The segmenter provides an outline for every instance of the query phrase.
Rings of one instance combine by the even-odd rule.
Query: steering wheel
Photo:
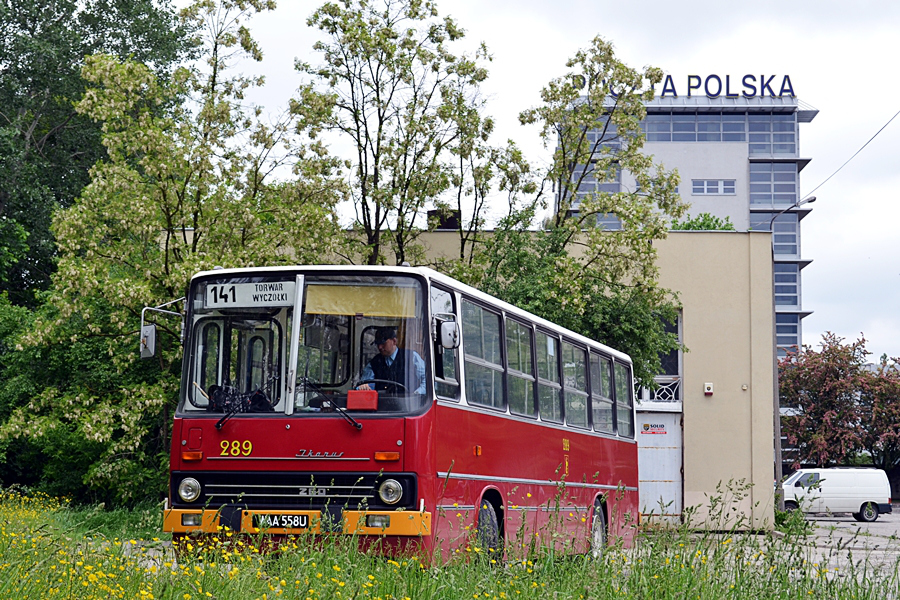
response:
[[[409,394],[409,392],[404,384],[396,382],[390,380],[380,379],[368,379],[357,382],[356,387],[366,384],[371,383],[382,383],[388,385],[397,386],[402,389],[402,394],[407,395]]]

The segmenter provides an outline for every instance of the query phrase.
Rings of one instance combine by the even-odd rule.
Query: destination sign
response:
[[[294,281],[280,281],[276,282],[207,284],[204,302],[205,308],[257,308],[293,306],[296,285]]]

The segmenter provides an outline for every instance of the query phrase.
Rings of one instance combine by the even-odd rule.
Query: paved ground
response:
[[[856,564],[866,561],[874,567],[887,570],[896,569],[900,563],[900,507],[895,506],[893,513],[880,515],[874,523],[859,523],[849,514],[839,514],[831,515],[823,514],[809,515],[808,520],[815,524],[815,535],[810,541],[811,554],[819,561],[843,568],[851,561]]]

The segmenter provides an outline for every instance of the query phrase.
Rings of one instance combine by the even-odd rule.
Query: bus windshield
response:
[[[284,414],[300,417],[330,412],[417,413],[426,407],[426,330],[423,285],[413,277],[372,275],[308,275],[302,278],[288,272],[276,275],[208,276],[192,282],[190,326],[186,346],[189,374],[180,408],[184,412]],[[294,319],[294,308],[298,301],[302,307],[300,318]]]

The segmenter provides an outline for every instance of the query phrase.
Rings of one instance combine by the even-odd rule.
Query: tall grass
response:
[[[886,565],[881,551],[849,556],[849,548],[837,545],[824,553],[807,539],[808,530],[797,517],[789,517],[785,535],[739,533],[745,524],[733,520],[727,530],[704,532],[682,528],[638,531],[632,548],[613,544],[601,559],[557,556],[551,548],[536,547],[527,555],[514,559],[473,560],[481,553],[473,538],[467,552],[445,565],[435,565],[417,558],[387,559],[358,551],[354,537],[292,538],[274,550],[259,552],[258,541],[228,534],[190,542],[179,561],[148,524],[159,516],[147,509],[129,515],[89,509],[71,509],[58,500],[42,495],[0,491],[0,598],[167,598],[185,600],[201,598],[236,599],[269,598],[378,598],[383,600],[443,598],[503,599],[510,598],[735,598],[900,598],[897,557],[900,547],[895,539]],[[729,503],[717,503],[725,511]]]

